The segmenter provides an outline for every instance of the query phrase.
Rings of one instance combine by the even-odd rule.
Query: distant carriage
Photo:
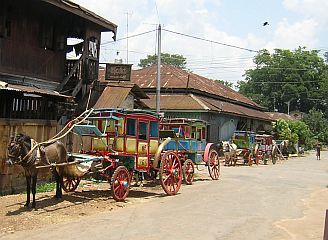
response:
[[[209,175],[213,180],[217,180],[220,175],[220,168],[219,157],[222,156],[222,147],[220,151],[218,145],[206,142],[207,130],[207,122],[198,119],[176,118],[163,118],[160,123],[160,136],[165,137],[169,136],[173,139],[163,148],[167,151],[173,151],[177,153],[183,166],[183,173],[186,184],[192,184],[194,178],[195,166],[204,165],[208,168]]]
[[[266,134],[256,134],[256,142],[258,145],[258,151],[257,156],[258,154],[260,161],[261,159],[263,163],[267,165],[268,161],[272,161],[273,165],[274,163],[275,165],[278,158],[278,150],[272,135]]]
[[[232,138],[232,143],[236,145],[237,149],[236,152],[235,159],[233,159],[234,165],[239,161],[242,161],[243,164],[247,164],[250,166],[254,163],[258,164],[260,159],[258,148],[259,147],[256,143],[255,136],[256,136],[255,132],[249,131],[235,131]]]

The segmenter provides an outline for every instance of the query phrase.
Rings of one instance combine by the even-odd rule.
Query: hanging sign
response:
[[[107,63],[106,65],[105,80],[112,81],[130,81],[131,79],[131,70],[132,64],[117,64]]]

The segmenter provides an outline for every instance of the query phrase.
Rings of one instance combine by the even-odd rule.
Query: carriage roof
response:
[[[134,110],[119,108],[102,108],[98,109],[94,109],[91,115],[85,118],[85,123],[75,125],[73,130],[76,134],[81,135],[102,136],[106,136],[105,132],[101,132],[99,128],[95,125],[94,121],[102,121],[106,122],[106,127],[109,120],[121,120],[125,118],[125,117],[136,118],[143,120],[159,121],[159,114],[149,111],[145,110],[133,109]]]
[[[134,114],[133,115],[137,114],[138,115],[148,115],[153,116],[158,118],[159,116],[160,115],[156,113],[148,110],[134,109],[113,108],[112,108],[100,108],[94,110],[92,115],[90,116],[99,115],[105,114],[104,117],[108,116],[108,114],[115,114],[130,115]]]
[[[166,125],[189,125],[198,124],[207,125],[208,123],[206,121],[199,119],[180,118],[179,118],[162,118],[161,120],[161,124]]]

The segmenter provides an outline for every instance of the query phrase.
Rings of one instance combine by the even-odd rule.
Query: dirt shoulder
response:
[[[323,236],[323,233],[325,221],[325,215],[327,207],[328,193],[328,189],[323,189],[312,193],[310,197],[306,199],[303,199],[305,209],[301,218],[293,219],[283,219],[275,223],[274,225],[283,230],[288,235],[288,239],[302,240],[315,239],[323,239],[314,237],[317,236]]]
[[[37,193],[37,209],[28,209],[24,206],[26,199],[26,194],[9,195],[0,197],[0,237],[18,231],[39,228],[46,225],[65,222],[69,222],[75,220],[84,216],[88,216],[102,212],[108,212],[123,208],[131,204],[137,204],[165,194],[160,185],[149,182],[142,186],[132,188],[126,202],[116,202],[113,198],[107,182],[97,183],[90,181],[82,180],[76,192],[72,193],[67,193],[63,192],[63,197],[60,201],[54,198],[56,192]]]

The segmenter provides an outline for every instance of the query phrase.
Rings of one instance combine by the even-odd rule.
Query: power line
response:
[[[314,82],[315,83],[320,83],[325,81],[323,80],[308,80],[310,81],[305,81],[289,82],[282,82],[280,81],[276,82],[272,81],[268,82],[253,82],[257,84],[263,84],[261,83],[266,84],[270,83],[275,84],[295,84],[306,83],[310,83]]]
[[[169,30],[165,29],[161,29],[164,31],[172,33],[183,36],[195,39],[204,41],[221,45],[233,48],[236,48],[242,50],[246,50],[246,51],[258,53],[259,51],[247,48],[240,47],[235,45],[228,44],[215,41],[203,38],[182,33]]]
[[[105,45],[106,44],[115,43],[115,42],[131,38],[143,35],[156,31],[156,29],[148,31],[133,35],[118,39],[115,40],[117,41],[108,41],[101,44],[101,46]]]
[[[267,69],[282,70],[290,70],[301,71],[305,71],[312,70],[314,69],[304,68],[297,68],[285,67],[287,68],[281,67],[268,67],[266,66],[259,69]]]

